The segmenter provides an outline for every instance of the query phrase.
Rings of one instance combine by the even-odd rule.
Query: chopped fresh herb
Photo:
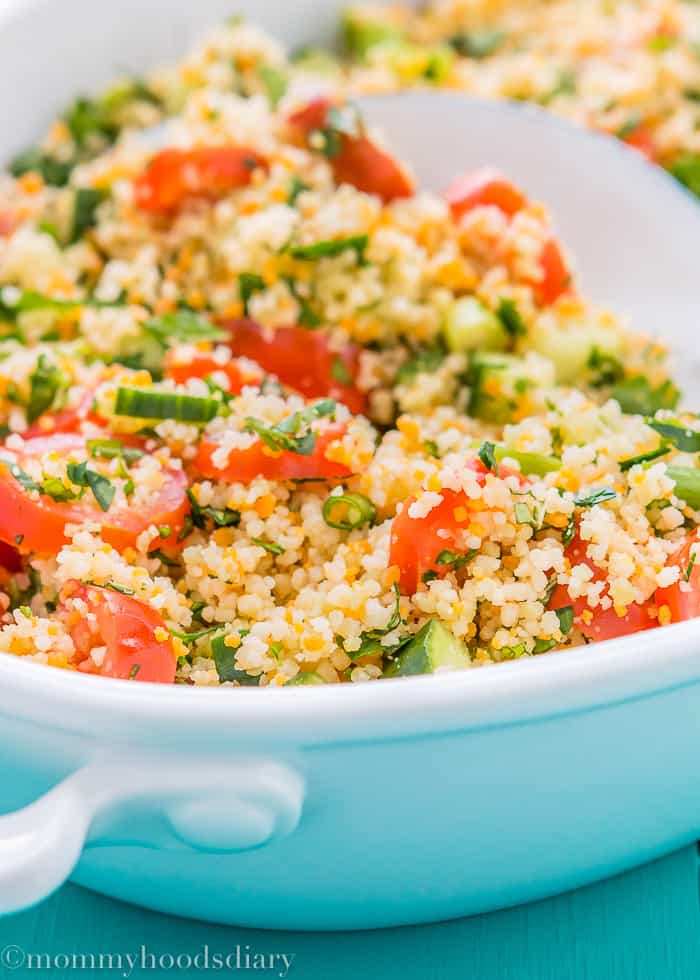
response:
[[[144,329],[164,346],[174,343],[191,343],[206,340],[210,341],[223,340],[227,335],[225,331],[211,323],[208,319],[188,310],[181,310],[176,312],[163,315],[157,318],[152,318],[144,323]]]
[[[42,484],[35,481],[32,477],[19,467],[19,465],[7,459],[1,459],[0,461],[9,467],[8,468],[11,474],[15,479],[21,485],[27,490],[34,490],[42,493]]]
[[[459,55],[478,60],[488,57],[496,52],[506,39],[506,34],[502,30],[489,28],[460,33],[451,37],[448,43]]]
[[[55,398],[63,383],[63,375],[54,363],[53,365],[45,354],[40,354],[36,366],[29,378],[30,391],[26,409],[27,421],[31,424],[53,405]]]
[[[159,525],[158,528],[158,533],[161,538],[167,538],[171,536],[173,532],[171,525]]]
[[[192,490],[188,489],[187,494],[190,502],[191,510],[190,517],[193,525],[200,529],[206,529],[209,520],[217,527],[239,526],[241,516],[239,511],[228,508],[216,508],[209,506],[200,506]]]
[[[507,298],[502,298],[496,311],[496,314],[507,332],[514,338],[527,335],[527,327],[522,317],[514,300]]]
[[[440,457],[439,448],[437,444],[434,440],[430,440],[423,441],[423,451],[429,456],[433,458],[439,459]]]
[[[226,634],[220,631],[217,635],[213,636],[210,644],[211,656],[214,661],[220,681],[225,682],[236,682],[245,686],[259,686],[260,677],[251,675],[237,667],[236,650],[226,644]]]
[[[690,555],[689,561],[683,574],[683,578],[686,583],[690,581],[690,579],[696,560],[697,556],[697,552],[693,551]]]
[[[536,655],[548,652],[556,646],[556,641],[552,640],[546,640],[539,638],[535,640],[535,642],[532,653]]]
[[[76,162],[75,159],[61,160],[36,148],[30,148],[15,156],[10,165],[10,171],[14,177],[19,177],[28,172],[38,173],[46,184],[57,187],[62,187],[67,184]]]
[[[438,369],[445,357],[445,352],[442,347],[436,346],[434,347],[427,347],[417,351],[404,362],[399,369],[395,379],[397,384],[404,384],[412,382],[421,373],[432,373]]]
[[[323,505],[322,512],[324,520],[330,527],[341,530],[350,531],[365,526],[372,526],[376,519],[376,508],[370,499],[362,494],[357,493],[334,494],[327,498]]]
[[[88,468],[87,463],[68,463],[67,470],[68,478],[78,486],[90,488],[96,501],[103,512],[108,511],[114,499],[116,488],[108,478],[97,472]]]
[[[633,112],[618,128],[615,133],[616,137],[621,140],[625,140],[632,136],[642,123],[642,119],[639,113]]]
[[[471,561],[478,553],[478,549],[471,549],[465,554],[461,554],[445,549],[440,552],[435,560],[435,564],[443,567],[447,566],[450,570],[455,571]]]
[[[333,359],[331,366],[331,375],[339,384],[346,385],[350,385],[352,382],[352,378],[344,360],[340,355],[336,354]]]
[[[289,253],[293,258],[307,260],[315,260],[320,258],[337,256],[348,250],[354,250],[357,255],[358,264],[363,264],[364,256],[369,240],[367,234],[320,241],[310,245],[302,246],[288,246]]]
[[[301,178],[296,175],[293,175],[290,180],[287,200],[287,204],[291,206],[295,206],[298,198],[301,193],[310,189],[310,186],[304,182]]]
[[[265,550],[271,554],[276,555],[280,555],[284,553],[286,549],[277,543],[266,541],[259,538],[251,538],[252,542]]]
[[[636,456],[627,458],[619,461],[619,467],[624,472],[630,469],[635,465],[654,460],[669,453],[670,449],[667,445],[662,445],[656,449]]]
[[[341,107],[335,106],[330,108],[326,115],[325,126],[318,132],[321,138],[322,144],[320,150],[328,159],[334,159],[339,155],[343,142],[343,136],[356,136],[361,133],[363,126],[361,117],[356,107],[347,104]]]
[[[498,473],[498,466],[495,455],[495,444],[492,442],[484,441],[478,452],[478,457],[479,459],[487,470],[493,472],[497,477]]]
[[[569,545],[574,538],[576,528],[574,515],[571,515],[565,528],[562,535],[562,541],[565,547]]]
[[[303,455],[311,455],[315,449],[316,441],[315,433],[310,429],[298,436],[300,429],[310,426],[314,420],[334,414],[336,407],[336,402],[330,398],[318,402],[301,412],[294,413],[275,426],[269,426],[259,420],[250,417],[246,419],[244,430],[256,433],[267,446],[275,451],[288,451]]]
[[[610,393],[611,397],[617,400],[623,412],[630,414],[638,414],[646,416],[651,416],[661,409],[672,409],[676,407],[681,393],[669,379],[653,389],[645,377],[639,376],[633,378],[629,378],[614,386]]]
[[[79,498],[83,493],[76,493],[73,489],[69,487],[58,477],[46,477],[42,480],[41,487],[42,494],[50,497],[57,502],[68,502]]]
[[[239,292],[243,305],[245,317],[249,315],[249,310],[248,306],[250,299],[254,293],[265,289],[266,285],[265,281],[260,275],[250,272],[243,272],[238,276]]]
[[[647,424],[664,438],[663,439],[678,449],[682,452],[692,453],[696,453],[700,452],[700,432],[675,424],[650,420]]]
[[[285,94],[287,89],[287,80],[281,72],[269,65],[262,64],[258,68],[258,74],[264,87],[269,102],[272,108],[276,108],[278,104]]]
[[[298,322],[300,326],[304,326],[310,328],[315,328],[321,324],[321,319],[311,306],[308,300],[299,290],[296,282],[293,277],[283,277],[292,295],[299,305],[299,309]]]
[[[128,675],[128,679],[134,679],[140,669],[140,664],[134,663]]]
[[[554,610],[558,618],[560,630],[566,636],[572,629],[574,621],[574,610],[572,605],[568,605],[555,610]]]
[[[21,546],[23,539],[24,541],[24,534],[18,534],[14,536],[14,541],[17,546]]]
[[[112,590],[125,595],[135,595],[135,590],[129,587],[121,585],[112,581],[109,581],[104,584],[104,588]]]
[[[556,574],[552,574],[548,579],[545,590],[540,600],[541,604],[546,608],[548,605],[557,586],[557,578]]]
[[[72,244],[80,239],[88,229],[92,228],[96,223],[96,209],[105,198],[105,191],[97,188],[83,187],[76,189],[73,204],[73,221],[68,244]]]
[[[221,624],[215,624],[215,625],[196,631],[190,633],[184,632],[169,628],[170,634],[185,643],[190,644],[205,636],[212,634],[221,630]]]
[[[118,127],[114,124],[102,101],[78,97],[65,113],[64,119],[72,137],[76,144],[81,147],[91,138],[98,137],[111,143],[116,137],[118,133]]]
[[[614,384],[621,380],[624,376],[624,369],[620,361],[612,355],[601,350],[597,347],[593,347],[589,355],[587,366],[593,375],[591,381],[593,387],[601,387]]]
[[[205,424],[215,417],[221,406],[221,401],[214,398],[200,397],[168,391],[160,391],[149,388],[121,387],[117,391],[114,413],[119,416],[123,416],[148,419],[171,419],[192,424]]]
[[[585,508],[592,507],[605,502],[617,498],[617,492],[607,487],[603,487],[584,497],[575,498],[574,502],[576,506]]]
[[[694,153],[683,153],[677,157],[670,165],[668,169],[671,174],[692,193],[700,197],[700,154]]]

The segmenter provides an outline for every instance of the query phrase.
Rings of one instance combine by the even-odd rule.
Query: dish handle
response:
[[[180,760],[175,769],[171,761],[154,759],[137,763],[107,759],[92,762],[75,772],[30,805],[0,817],[0,915],[15,912],[42,901],[69,878],[86,844],[138,844],[150,847],[222,853],[242,851],[263,846],[278,837],[291,833],[300,821],[304,797],[304,782],[298,773],[286,765],[268,759],[207,763]]]

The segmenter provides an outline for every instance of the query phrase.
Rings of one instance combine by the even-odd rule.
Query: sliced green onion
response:
[[[315,671],[307,671],[305,672],[300,672],[293,677],[286,681],[284,686],[311,685],[317,685],[326,683]]]
[[[655,450],[619,461],[619,466],[622,472],[626,472],[634,466],[645,462],[649,462],[669,453],[671,449],[666,445],[662,445]]]
[[[175,637],[188,644],[191,644],[202,637],[221,630],[221,624],[216,624],[212,626],[204,628],[200,630],[189,633],[179,631],[169,628],[169,631],[173,637]]]
[[[257,538],[251,538],[251,541],[258,546],[261,547],[268,552],[274,555],[280,555],[285,552],[285,548],[276,543],[267,541]]]
[[[136,447],[125,446],[119,439],[92,439],[87,441],[87,447],[90,454],[93,458],[111,459],[118,458],[123,459],[127,465],[131,465],[140,459],[145,455],[144,451]]]
[[[321,241],[305,246],[293,246],[288,249],[289,253],[294,259],[313,260],[325,257],[335,257],[348,250],[355,250],[360,264],[364,258],[364,252],[368,244],[368,235],[359,235],[348,237]]]
[[[330,495],[323,504],[322,512],[324,520],[328,526],[339,530],[350,531],[368,525],[373,525],[376,519],[376,508],[370,499],[363,494],[355,493],[349,493],[338,495]]]
[[[168,419],[193,424],[205,424],[216,416],[221,402],[213,398],[200,397],[179,393],[128,387],[118,387],[114,412],[119,416],[164,420]]]
[[[478,457],[486,469],[498,476],[498,469],[495,454],[495,445],[493,442],[485,441],[481,446],[478,452]]]

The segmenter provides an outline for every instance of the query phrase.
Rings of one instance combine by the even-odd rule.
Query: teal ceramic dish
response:
[[[255,927],[298,929],[368,928],[438,920],[534,899],[615,873],[694,839],[700,830],[700,790],[694,778],[700,734],[700,620],[550,656],[471,671],[366,684],[280,689],[200,690],[110,681],[42,669],[6,656],[0,664],[0,912],[12,912],[42,899],[69,877],[91,889],[165,912]],[[462,166],[496,164],[549,204],[574,252],[590,295],[621,307],[686,351],[682,380],[693,391],[700,211],[671,181],[610,140],[586,134],[533,110],[421,94],[367,103],[366,109],[428,186],[441,184],[444,158],[458,153]],[[117,68],[138,69],[176,54],[197,31],[232,11],[228,0],[199,4],[127,0],[112,8],[74,0],[57,5],[35,0],[8,17],[0,30],[0,82],[16,97],[0,99],[0,153],[4,158],[29,141],[68,97],[106,81]],[[293,44],[329,32],[339,5],[307,1],[284,7],[250,2],[248,12]]]

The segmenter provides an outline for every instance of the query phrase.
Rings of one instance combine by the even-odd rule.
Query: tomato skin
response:
[[[5,571],[11,573],[15,573],[21,570],[22,566],[22,561],[21,556],[16,547],[3,541],[0,541],[0,568]]]
[[[329,160],[336,182],[349,184],[363,192],[379,196],[385,204],[397,198],[408,197],[414,193],[413,181],[400,164],[387,152],[379,147],[363,134],[355,135],[339,133],[339,152]],[[320,96],[288,116],[288,123],[294,133],[304,139],[315,130],[323,129],[327,122],[329,112],[335,105],[334,101]]]
[[[146,169],[134,182],[134,200],[137,207],[144,211],[159,215],[168,215],[176,211],[188,200],[193,198],[216,199],[235,189],[249,185],[254,169],[267,167],[266,161],[254,151],[245,147],[229,145],[197,148],[189,150],[170,148],[162,150],[153,157]]]
[[[230,319],[221,323],[229,331],[229,344],[234,354],[255,361],[265,371],[276,375],[282,383],[296,390],[306,398],[330,397],[346,405],[353,414],[364,414],[367,409],[367,396],[354,385],[353,380],[358,373],[360,348],[356,344],[347,343],[337,351],[331,349],[327,336],[323,332],[296,326],[279,328],[269,332],[250,319]],[[349,385],[340,381],[333,375],[337,364],[350,379]]]
[[[204,353],[196,354],[186,362],[179,361],[173,356],[174,352],[170,351],[166,358],[166,376],[177,383],[182,384],[193,378],[205,379],[216,373],[224,374],[227,378],[229,384],[228,391],[230,395],[239,394],[245,385],[259,383],[261,375],[254,376],[244,373],[234,360],[222,365],[210,354]]]
[[[667,607],[670,614],[670,622],[674,623],[683,621],[700,616],[700,560],[695,560],[688,581],[688,591],[681,590],[681,582],[685,583],[685,577],[691,558],[691,549],[692,545],[698,545],[698,559],[700,559],[700,545],[696,536],[691,536],[669,559],[667,564],[679,567],[681,574],[679,581],[670,586],[657,589],[655,599],[658,608]]]
[[[0,237],[6,238],[12,235],[21,223],[18,215],[14,211],[7,210],[0,212]]]
[[[450,186],[444,194],[455,220],[478,206],[494,206],[510,217],[526,205],[527,200],[524,194],[498,171],[491,168],[484,168],[457,178]]]
[[[160,614],[151,607],[135,598],[110,589],[85,584],[72,593],[71,598],[83,600],[95,620],[80,616],[71,627],[71,634],[76,650],[79,670],[108,677],[141,681],[173,684],[175,677],[177,660],[172,639]],[[104,645],[106,649],[101,665],[97,667],[89,655],[94,647]],[[156,639],[155,630],[163,630],[168,636],[164,639]]]
[[[0,540],[13,545],[20,534],[23,540],[17,545],[19,552],[43,555],[56,554],[67,541],[65,530],[67,524],[82,524],[87,519],[100,523],[102,539],[120,551],[135,545],[137,537],[152,524],[171,526],[172,532],[166,539],[160,538],[151,544],[152,549],[175,546],[190,507],[186,492],[188,484],[184,471],[174,468],[166,470],[167,479],[161,489],[154,494],[147,509],[121,508],[103,512],[89,502],[78,501],[58,503],[43,494],[35,499],[27,493],[3,463],[0,467]],[[26,440],[21,452],[15,454],[20,468],[26,460],[52,452],[63,455],[85,451],[86,440],[80,435],[58,433]]]
[[[561,296],[570,291],[571,281],[571,274],[566,264],[560,247],[554,238],[550,238],[545,243],[540,254],[539,263],[544,277],[537,282],[532,284],[536,302],[541,306],[547,306],[552,304]]]
[[[347,429],[345,423],[330,423],[317,436],[313,454],[306,456],[286,450],[276,453],[271,450],[259,439],[246,449],[231,451],[225,469],[219,469],[214,465],[212,457],[219,444],[205,436],[201,441],[194,464],[194,469],[207,479],[217,479],[235,482],[249,482],[258,477],[281,480],[290,479],[341,479],[351,475],[351,470],[346,466],[326,458],[325,453],[330,443],[342,437]]]
[[[389,565],[399,567],[399,588],[403,594],[411,595],[416,592],[426,572],[436,573],[440,578],[449,572],[449,567],[437,565],[436,560],[443,550],[460,552],[461,538],[469,520],[464,523],[457,522],[455,508],[464,507],[469,514],[469,499],[463,491],[441,490],[442,501],[430,510],[424,517],[414,518],[409,515],[409,508],[416,498],[411,498],[405,502],[402,511],[395,516],[392,525],[390,544]],[[488,471],[481,461],[475,458],[466,461],[465,466],[476,474],[478,482],[482,485],[486,482]],[[523,488],[529,483],[520,473],[501,465],[498,469],[498,476],[502,478],[515,476]]]
[[[656,147],[650,129],[642,123],[631,132],[624,137],[622,141],[628,146],[634,149],[650,162],[656,162]]]
[[[641,604],[632,603],[628,606],[624,617],[618,616],[614,608],[603,609],[598,606],[589,609],[585,597],[570,598],[567,586],[557,585],[550,599],[549,608],[553,610],[562,608],[569,605],[573,606],[575,627],[585,636],[592,641],[600,641],[627,635],[655,627],[659,623],[649,615],[651,602]],[[572,565],[583,564],[587,565],[593,573],[593,581],[599,581],[605,578],[605,573],[587,555],[587,546],[576,533],[565,552]],[[607,594],[606,587],[601,597]]]

